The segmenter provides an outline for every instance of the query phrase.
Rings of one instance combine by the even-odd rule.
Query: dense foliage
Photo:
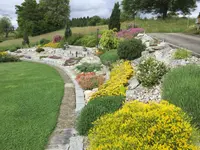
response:
[[[27,29],[28,34],[35,36],[44,33],[48,33],[48,32],[57,30],[63,28],[66,24],[67,21],[69,17],[69,0],[61,0],[57,1],[47,0],[42,0],[38,3],[34,0],[25,0],[21,5],[17,5],[16,8],[16,13],[18,16],[18,20],[19,31],[23,33],[25,29],[26,31]]]
[[[116,49],[118,47],[119,43],[119,41],[117,37],[115,32],[112,30],[108,30],[104,31],[99,42],[100,46],[105,49],[111,50],[112,49]]]
[[[10,18],[6,17],[2,17],[1,19],[0,17],[0,35],[4,35],[6,39],[7,38],[8,38],[9,33],[14,31],[14,27],[12,25]]]
[[[135,149],[152,150],[176,149],[187,150],[197,150],[198,148],[192,140],[195,135],[194,134],[195,129],[191,126],[188,118],[183,111],[179,108],[175,106],[164,101],[160,103],[155,102],[151,102],[147,104],[138,101],[134,101],[124,105],[123,108],[113,114],[109,114],[102,117],[98,120],[94,122],[94,127],[89,132],[89,138],[90,144],[88,149],[91,150],[99,149],[103,150],[110,149],[137,150]]]
[[[117,3],[115,3],[112,13],[110,17],[109,25],[107,26],[109,26],[109,30],[117,29],[117,31],[120,31],[120,25],[121,27],[120,20],[120,5],[118,1]]]
[[[174,59],[185,59],[191,57],[192,53],[192,52],[185,49],[177,49],[174,54],[174,56],[173,54]]]
[[[147,58],[147,59],[142,61],[139,65],[137,71],[137,79],[141,82],[143,86],[147,87],[151,87],[157,84],[159,84],[161,79],[162,79],[163,75],[165,75],[166,74],[168,70],[166,66],[163,62],[157,61],[156,59],[149,57],[151,58]]]
[[[164,77],[163,90],[162,97],[165,99],[169,100],[170,103],[172,103],[181,108],[190,115],[192,116],[193,123],[198,125],[199,128],[200,126],[200,103],[199,99],[200,95],[199,89],[200,81],[199,74],[200,76],[200,67],[198,66],[193,65],[190,65],[186,66],[174,69],[170,72]]]
[[[126,94],[126,90],[125,86],[127,85],[128,81],[132,76],[134,72],[132,67],[129,61],[125,61],[125,62],[116,63],[111,71],[110,75],[110,79],[104,84],[101,87],[100,86],[98,91],[92,95],[91,100],[97,97],[106,96],[112,96],[117,95],[115,96],[121,95],[125,96]]]
[[[100,71],[102,67],[101,64],[97,64],[93,63],[94,64],[88,63],[83,63],[83,64],[76,66],[76,69],[81,72],[89,72]]]
[[[131,39],[129,40],[125,40],[121,42],[120,43],[117,50],[118,52],[118,56],[119,54],[120,59],[133,60],[137,58],[141,57],[141,56],[142,51],[144,51],[146,47],[145,48],[145,44],[144,46],[141,41],[136,39]]]
[[[40,40],[39,43],[40,45],[44,45],[49,43],[51,41],[46,39],[44,39],[44,38]]]
[[[46,51],[42,48],[37,48],[36,51],[38,53],[39,53]]]
[[[76,76],[76,80],[81,87],[82,89],[87,90],[92,90],[92,89],[100,87],[104,82],[105,78],[101,75],[96,75],[96,73],[94,72],[86,72],[88,73],[83,73],[79,74]]]
[[[112,66],[110,65],[112,64],[118,60],[119,60],[119,57],[117,53],[117,50],[111,50],[107,51],[100,56],[101,61],[104,65],[108,66]]]
[[[0,52],[0,63],[5,62],[15,62],[19,61],[19,58],[11,55],[6,52]]]
[[[96,98],[88,103],[83,109],[77,119],[76,128],[79,134],[82,135],[87,135],[89,130],[93,127],[93,122],[102,116],[106,114],[115,112],[117,110],[121,107],[123,102],[125,98],[122,96],[103,96],[105,97],[100,97]]]
[[[179,12],[183,14],[190,14],[191,11],[196,7],[196,3],[198,0],[161,0],[163,1],[157,0],[123,0],[122,3],[124,12],[128,15],[134,17],[137,13],[138,12],[153,12],[153,13],[162,15],[163,20],[164,19],[167,17],[169,11],[174,13]]]
[[[99,16],[95,16],[91,17],[87,16],[88,17],[73,18],[70,20],[70,25],[73,27],[81,27],[90,26],[103,25],[108,24],[109,20],[110,19],[100,18]]]

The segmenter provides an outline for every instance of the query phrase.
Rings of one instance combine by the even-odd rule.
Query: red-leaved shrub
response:
[[[82,73],[77,75],[76,79],[79,84],[81,87],[82,88],[85,90],[91,90],[100,86],[103,84],[105,79],[104,78],[102,75],[98,75],[100,76],[96,75],[94,72],[91,72],[87,73]]]
[[[62,40],[62,36],[58,35],[57,35],[53,37],[53,43],[57,43],[61,41]]]

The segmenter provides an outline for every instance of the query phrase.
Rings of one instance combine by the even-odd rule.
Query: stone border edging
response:
[[[36,62],[45,64],[54,66],[59,68],[63,70],[70,78],[74,84],[75,88],[76,100],[76,110],[75,108],[76,113],[79,113],[85,105],[84,96],[84,94],[83,90],[79,85],[75,79],[75,78],[69,69],[63,66],[61,66],[50,61],[36,60],[30,59],[26,59],[22,58],[21,60],[25,61]]]

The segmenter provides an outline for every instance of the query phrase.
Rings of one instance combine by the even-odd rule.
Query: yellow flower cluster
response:
[[[89,132],[89,138],[90,144],[88,150],[197,150],[198,148],[191,139],[195,139],[194,133],[195,129],[190,125],[190,121],[188,117],[181,109],[165,101],[161,101],[161,103],[151,102],[147,104],[137,101],[132,101],[132,102],[125,104],[122,109],[118,111],[113,114],[109,114],[102,117],[98,120],[94,122],[94,127]]]
[[[126,61],[115,65],[111,72],[110,77],[110,78],[106,83],[101,86],[97,92],[92,95],[91,100],[97,97],[104,96],[114,96],[121,95],[125,96],[126,90],[126,88],[125,87],[128,82],[128,80],[131,76],[132,78],[133,72],[134,72],[130,62],[128,61]]]
[[[4,56],[8,54],[7,52],[3,51],[1,53],[0,51],[0,56]]]
[[[51,42],[49,43],[44,45],[43,47],[48,47],[55,48],[59,48],[59,43],[55,43]]]

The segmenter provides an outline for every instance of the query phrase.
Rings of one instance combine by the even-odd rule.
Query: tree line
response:
[[[86,16],[88,17],[73,18],[70,20],[70,23],[71,27],[80,27],[91,26],[104,25],[109,23],[109,18],[102,18],[98,16],[94,16],[92,17]]]

